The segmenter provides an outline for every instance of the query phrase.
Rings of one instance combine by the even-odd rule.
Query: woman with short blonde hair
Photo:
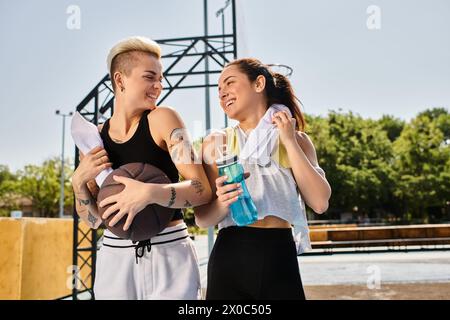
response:
[[[156,106],[156,102],[162,91],[162,80],[161,49],[157,43],[144,37],[131,37],[120,42],[113,47],[108,55],[107,62],[115,95],[114,113],[99,129],[104,145],[104,149],[96,148],[83,157],[71,180],[77,201],[76,206],[78,215],[93,228],[98,228],[102,221],[94,198],[86,185],[105,167],[117,168],[125,164],[135,162],[147,163],[161,169],[171,180],[171,184],[150,184],[123,177],[115,177],[116,181],[125,185],[122,192],[104,199],[99,205],[103,207],[112,204],[103,214],[103,219],[118,211],[110,222],[111,227],[126,216],[125,230],[129,227],[135,215],[149,204],[156,204],[177,209],[172,220],[166,228],[156,236],[141,243],[136,244],[129,240],[119,238],[106,229],[104,233],[103,245],[98,253],[94,291],[96,299],[200,299],[200,281],[197,257],[193,243],[189,236],[181,209],[207,203],[211,197],[211,189],[201,164],[190,161],[182,161],[178,158],[188,151],[195,155],[184,124],[177,112],[170,107]],[[183,176],[184,181],[179,183],[179,175]]]

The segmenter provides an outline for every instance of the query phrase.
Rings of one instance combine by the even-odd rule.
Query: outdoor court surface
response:
[[[441,251],[421,251],[377,253],[343,253],[328,255],[299,256],[300,269],[307,299],[408,299],[429,299],[450,300],[450,249]],[[202,235],[195,238],[195,243],[199,259],[202,287],[206,288],[207,262],[207,236]]]

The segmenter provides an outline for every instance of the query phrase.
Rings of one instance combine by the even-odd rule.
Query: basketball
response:
[[[127,218],[127,214],[112,227],[108,224],[118,211],[112,214],[107,218],[102,221],[110,231],[117,236],[124,239],[129,239],[133,241],[141,241],[149,239],[163,230],[171,220],[174,214],[175,209],[165,207],[155,204],[150,204],[138,213],[136,215],[131,225],[127,231],[122,230]],[[107,176],[100,189],[97,200],[98,205],[103,200],[108,197],[119,193],[124,189],[124,185],[113,180],[113,175],[126,177],[147,183],[155,183],[164,184],[171,183],[170,179],[161,170],[154,166],[142,163],[128,163],[116,169]],[[99,214],[102,216],[105,210],[114,204],[110,204],[102,208],[99,207]]]

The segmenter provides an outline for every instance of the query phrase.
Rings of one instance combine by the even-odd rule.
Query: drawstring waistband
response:
[[[121,249],[129,249],[133,248],[135,252],[136,264],[138,264],[140,258],[144,257],[146,249],[149,254],[153,245],[160,245],[169,243],[184,239],[189,237],[186,224],[184,223],[178,225],[166,228],[161,232],[155,236],[150,239],[145,240],[141,241],[133,241],[126,239],[119,238],[112,234],[109,230],[105,230],[103,238],[103,246],[112,248]]]
[[[137,242],[139,243],[135,246],[135,250],[136,264],[138,264],[138,258],[142,258],[144,256],[145,252],[145,248],[146,248],[148,253],[150,253],[151,249],[151,244],[152,246],[150,239],[146,240]]]

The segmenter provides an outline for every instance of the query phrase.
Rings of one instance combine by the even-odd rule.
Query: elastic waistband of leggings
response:
[[[188,226],[183,222],[174,226],[168,227],[163,230],[158,234],[150,239],[151,245],[155,245],[168,243],[184,239],[190,236],[186,227]],[[130,240],[120,238],[116,236],[110,231],[107,228],[104,232],[103,241],[103,245],[110,247],[117,248],[135,248],[138,242],[134,242]]]
[[[229,226],[231,227],[222,228],[219,232],[218,237],[222,238],[226,238],[229,242],[240,242],[244,241],[247,242],[270,243],[283,242],[293,242],[293,237],[292,228],[262,228],[241,226]]]

